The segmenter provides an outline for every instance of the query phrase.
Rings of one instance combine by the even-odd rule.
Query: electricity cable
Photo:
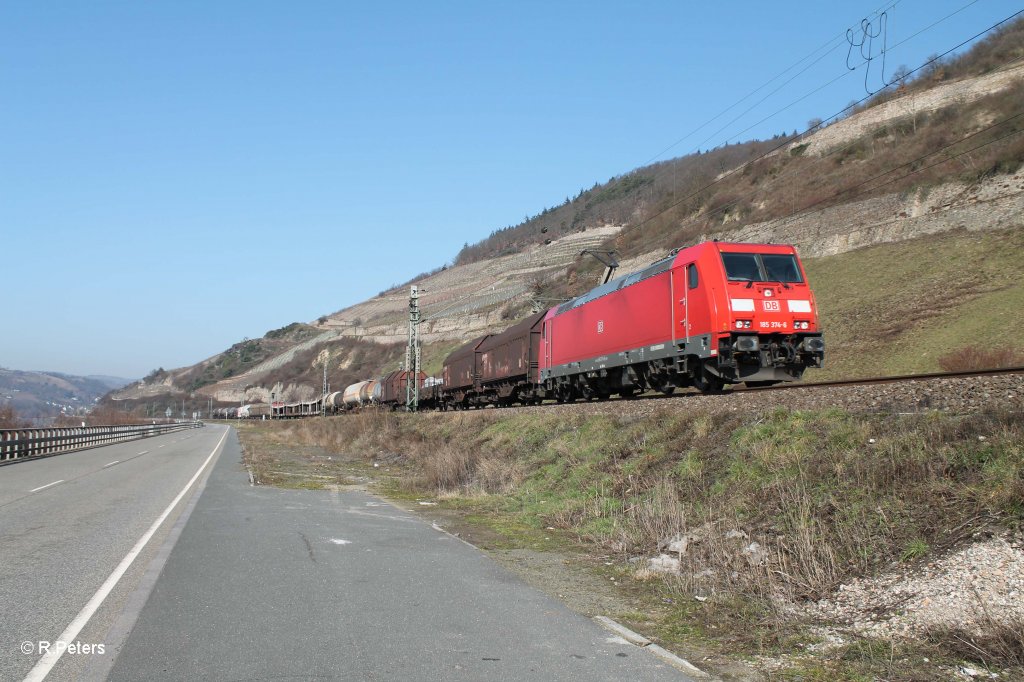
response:
[[[659,211],[639,222],[623,230],[618,234],[623,235],[648,223],[672,209],[682,204],[740,171],[741,166],[716,177],[716,179],[668,205]],[[752,163],[763,159],[794,141],[824,126],[825,122],[836,119],[875,95],[868,95],[848,105],[831,116],[801,133],[784,138],[782,142],[746,163]],[[944,57],[985,34],[1023,14],[1024,10],[1020,10],[940,54],[930,59],[905,75],[909,76],[940,60]],[[797,102],[794,102],[783,109],[788,108]],[[801,99],[808,97],[812,92]],[[760,122],[766,121],[768,117]]]
[[[709,119],[689,133],[676,141],[640,165],[648,165],[659,158],[679,144],[720,118],[733,109],[768,86],[805,61],[837,40],[845,37],[845,30],[824,43],[737,101]],[[877,9],[867,16],[872,17],[896,7],[901,0],[896,0],[881,8]],[[801,74],[839,47],[843,43],[839,42],[834,46],[797,74]],[[757,103],[763,102],[768,96],[776,93],[778,88]],[[790,83],[792,78],[782,85]],[[972,4],[980,0],[972,0]],[[750,112],[748,108],[744,113]]]

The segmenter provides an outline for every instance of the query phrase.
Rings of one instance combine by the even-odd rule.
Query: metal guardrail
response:
[[[0,463],[53,454],[67,452],[121,442],[156,436],[175,431],[200,427],[202,422],[183,422],[170,424],[129,425],[57,428],[32,428],[0,430]]]

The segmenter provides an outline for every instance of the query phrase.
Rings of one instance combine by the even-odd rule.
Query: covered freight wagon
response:
[[[379,402],[384,405],[388,405],[394,408],[406,404],[408,387],[413,376],[413,372],[406,370],[397,370],[386,375],[379,380]],[[421,388],[427,375],[421,371],[418,375],[418,381]]]
[[[539,368],[542,327],[546,312],[541,312],[526,318],[503,332],[485,337],[478,345],[474,354],[479,385],[478,389],[487,402],[497,402],[501,404],[509,404],[516,401],[531,402],[538,397],[534,395],[533,386],[539,383]]]
[[[477,359],[478,347],[491,335],[484,335],[473,340],[452,352],[445,360],[442,370],[442,378],[446,402],[463,404],[476,395],[478,378],[477,367]]]

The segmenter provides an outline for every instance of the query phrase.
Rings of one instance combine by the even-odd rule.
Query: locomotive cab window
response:
[[[688,289],[693,290],[697,288],[699,284],[698,272],[695,264],[690,264],[687,266],[688,282]]]
[[[786,254],[722,253],[722,258],[729,281],[742,281],[751,282],[756,281],[794,283],[804,282],[794,255]]]
[[[729,281],[757,281],[762,279],[756,254],[742,253],[722,253],[722,258]]]
[[[765,254],[760,256],[763,263],[767,281],[773,281],[791,283],[801,283],[803,280],[794,256],[787,254]]]

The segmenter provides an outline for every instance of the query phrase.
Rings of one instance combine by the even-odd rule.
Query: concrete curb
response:
[[[618,635],[630,643],[651,653],[665,662],[682,671],[695,680],[716,680],[718,679],[698,668],[684,659],[653,643],[648,639],[613,620],[604,616],[597,616],[592,619],[602,626]]]

